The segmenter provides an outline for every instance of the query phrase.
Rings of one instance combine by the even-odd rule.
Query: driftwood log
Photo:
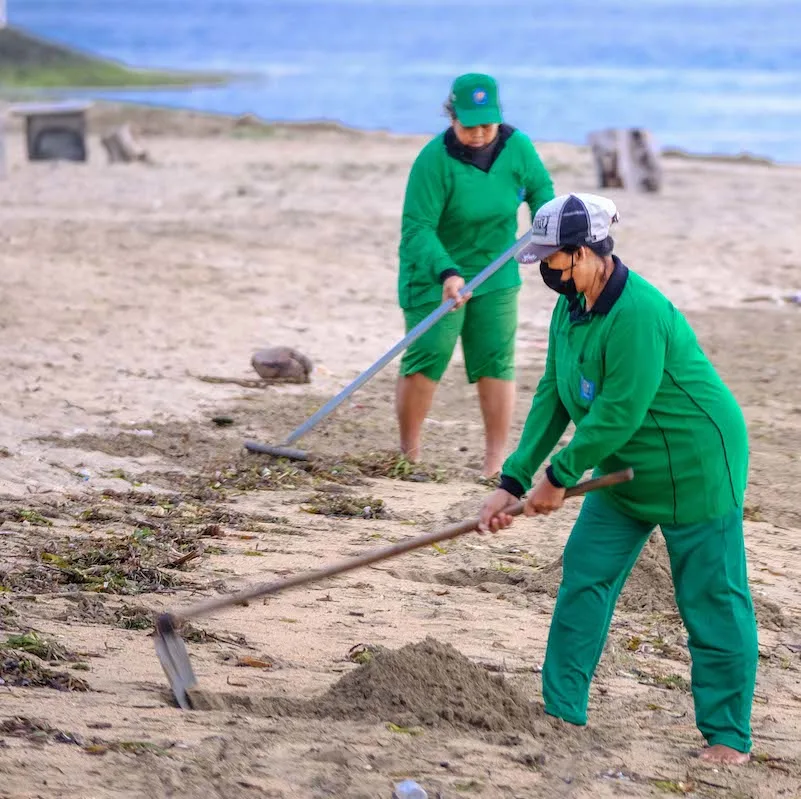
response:
[[[110,163],[150,162],[150,158],[145,148],[135,137],[128,124],[124,124],[102,137],[101,141],[107,153]]]
[[[599,188],[621,188],[647,192],[659,192],[662,185],[662,172],[659,151],[649,131],[639,128],[630,129],[608,129],[589,133],[588,140],[592,151],[596,169]]]

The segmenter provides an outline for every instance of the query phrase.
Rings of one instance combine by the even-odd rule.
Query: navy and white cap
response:
[[[584,193],[559,196],[540,207],[532,220],[531,235],[531,242],[524,247],[516,257],[517,261],[522,264],[534,263],[546,258],[566,246],[582,246],[605,240],[608,236],[611,225],[620,219],[615,203],[605,197]]]

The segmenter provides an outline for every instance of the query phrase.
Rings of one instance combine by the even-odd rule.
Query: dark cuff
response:
[[[499,483],[499,487],[519,499],[525,492],[524,487],[514,478],[508,475],[501,474]]]
[[[552,485],[557,488],[566,488],[555,476],[553,469],[553,467],[549,465],[547,468],[545,473],[547,478]]]
[[[442,271],[439,275],[439,279],[440,283],[444,283],[447,279],[453,276],[460,276],[459,270],[455,268],[449,268]]]

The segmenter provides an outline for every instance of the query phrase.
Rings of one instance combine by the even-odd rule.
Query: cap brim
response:
[[[495,107],[488,107],[486,108],[473,108],[464,110],[454,109],[458,120],[463,127],[473,127],[481,125],[496,124],[501,124],[503,120],[500,110]]]
[[[528,244],[515,257],[516,261],[521,264],[532,264],[540,261],[559,251],[562,247],[554,245]]]

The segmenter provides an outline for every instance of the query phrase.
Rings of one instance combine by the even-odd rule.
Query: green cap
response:
[[[490,124],[499,124],[503,121],[499,103],[497,82],[489,75],[477,73],[469,73],[456,78],[452,86],[451,95],[451,100],[457,119],[463,126],[468,127]]]

